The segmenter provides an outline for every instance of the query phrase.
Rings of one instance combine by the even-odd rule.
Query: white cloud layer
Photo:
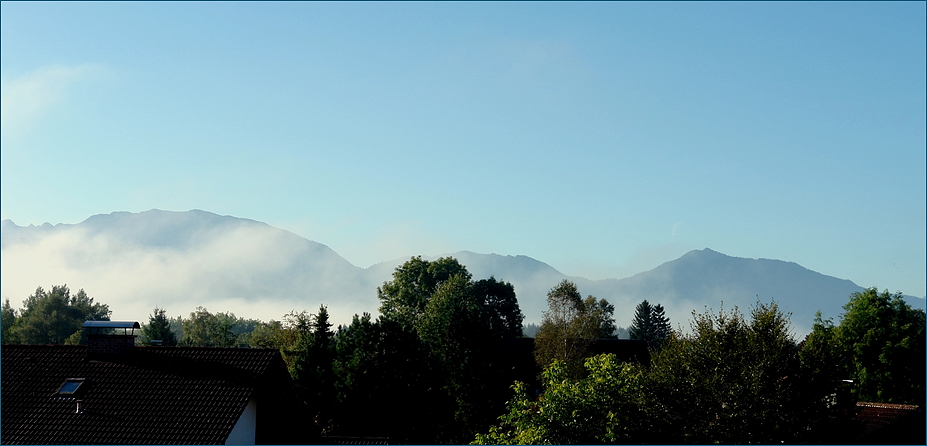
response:
[[[0,127],[4,139],[16,137],[29,132],[51,109],[66,101],[69,89],[82,82],[103,78],[109,74],[109,70],[100,64],[83,64],[75,66],[55,66],[43,68],[21,76],[9,79],[5,78],[0,79]]]
[[[297,259],[319,246],[295,243],[292,234],[269,227],[243,226],[230,230],[206,230],[191,235],[198,241],[188,247],[172,246],[142,246],[124,238],[92,233],[77,227],[56,228],[44,236],[21,243],[6,242],[2,252],[2,292],[15,308],[39,286],[48,289],[54,285],[67,284],[73,291],[82,288],[96,301],[109,305],[115,320],[137,320],[145,322],[154,307],[165,308],[170,316],[186,316],[198,306],[204,306],[212,312],[232,312],[241,317],[279,320],[291,310],[315,312],[321,304],[327,305],[335,323],[347,323],[355,312],[376,310],[375,286],[369,287],[352,276],[353,270],[334,259],[327,264],[324,250],[312,265],[299,265]]]

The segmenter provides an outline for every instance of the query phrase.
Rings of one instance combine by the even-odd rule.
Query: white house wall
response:
[[[257,403],[256,398],[251,398],[239,419],[226,440],[225,444],[230,445],[254,445],[256,437]]]

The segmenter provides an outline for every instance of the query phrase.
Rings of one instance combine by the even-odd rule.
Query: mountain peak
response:
[[[706,247],[706,248],[699,250],[694,250],[690,252],[683,256],[690,255],[707,258],[714,257],[732,257],[730,256],[714,250],[710,248]]]
[[[178,212],[153,209],[141,213],[117,212],[92,216],[82,223],[20,227],[8,219],[3,221],[3,292],[13,298],[25,298],[37,286],[49,286],[64,282],[84,289],[113,308],[116,318],[144,319],[153,306],[165,308],[179,316],[199,305],[266,320],[276,318],[294,309],[311,309],[325,303],[335,318],[348,322],[353,313],[375,312],[378,305],[375,291],[407,257],[361,269],[349,263],[326,246],[261,222],[198,210]],[[607,300],[616,306],[616,324],[626,325],[634,307],[643,299],[663,305],[674,322],[683,326],[694,311],[718,307],[720,302],[746,309],[758,300],[776,300],[785,311],[793,313],[792,321],[800,332],[808,332],[816,310],[822,310],[825,317],[836,317],[852,292],[863,290],[852,282],[823,275],[786,261],[731,257],[707,247],[689,252],[653,269],[624,279],[592,280],[566,276],[548,264],[524,255],[481,254],[468,251],[452,253],[478,280],[492,276],[513,284],[527,322],[537,322],[546,306],[546,293],[563,279],[573,280],[584,294]]]

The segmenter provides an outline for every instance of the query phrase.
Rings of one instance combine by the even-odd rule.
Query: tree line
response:
[[[856,401],[925,405],[925,311],[912,309],[899,294],[872,288],[851,295],[838,324],[818,314],[811,334],[797,343],[790,332],[789,317],[774,303],[757,303],[746,316],[738,310],[697,313],[693,311],[690,332],[672,331],[650,345],[653,357],[649,366],[618,362],[613,354],[584,357],[578,370],[569,355],[552,361],[543,371],[543,393],[533,396],[522,382],[514,385],[516,396],[507,402],[507,412],[492,427],[477,436],[473,444],[589,444],[614,443],[663,444],[759,443],[814,444],[846,444],[857,441],[864,430],[853,417]],[[635,316],[649,315],[659,323],[662,312],[641,303]]]
[[[838,323],[817,316],[812,333],[798,343],[790,332],[789,319],[774,303],[757,303],[746,316],[738,310],[693,313],[689,331],[672,330],[662,305],[642,301],[635,310],[627,336],[646,342],[652,356],[650,364],[621,363],[614,355],[591,356],[589,347],[599,339],[617,335],[613,306],[603,299],[582,296],[574,283],[565,280],[548,292],[548,308],[535,332],[534,357],[542,372],[540,393],[510,379],[506,342],[525,336],[525,328],[513,285],[493,278],[477,280],[453,257],[427,261],[416,256],[395,269],[392,279],[377,288],[380,316],[354,315],[351,324],[334,327],[324,304],[315,312],[291,312],[278,321],[265,322],[199,308],[186,318],[172,317],[156,307],[138,339],[144,345],[279,348],[299,393],[313,417],[306,426],[316,434],[390,438],[391,442],[418,443],[538,444],[545,443],[825,443],[853,431],[846,401],[924,404],[924,310],[912,310],[898,294],[871,288],[851,296]],[[2,343],[81,344],[81,324],[86,320],[108,320],[111,311],[81,290],[74,294],[65,286],[54,286],[50,292],[39,288],[24,301],[23,310],[13,310],[7,299],[2,308]],[[846,389],[848,398],[836,399],[845,380],[854,380]]]

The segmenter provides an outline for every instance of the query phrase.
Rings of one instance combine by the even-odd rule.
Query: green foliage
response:
[[[271,320],[268,322],[262,322],[256,325],[249,338],[248,343],[249,347],[254,348],[275,348],[280,350],[286,360],[291,353],[297,342],[295,332],[285,327],[281,321]]]
[[[590,318],[593,324],[597,324],[596,338],[613,338],[617,329],[614,318],[614,306],[604,299],[597,300],[592,296],[588,296],[583,302],[583,310],[584,316]]]
[[[5,299],[2,309],[2,319],[0,319],[0,343],[4,344],[11,343],[15,343],[15,340],[12,334],[12,326],[14,325],[16,318],[16,312],[10,305],[9,299]]]
[[[588,346],[594,337],[597,327],[590,323],[589,319],[581,317],[583,302],[580,294],[574,283],[564,280],[549,291],[547,298],[549,308],[543,313],[541,326],[535,337],[535,354],[538,364],[545,369],[557,360],[563,362],[573,377],[580,377],[583,372],[582,366]]]
[[[489,330],[494,338],[519,337],[523,336],[523,321],[524,317],[519,307],[513,284],[502,281],[497,281],[493,276],[488,279],[483,279],[472,283],[470,292],[475,295],[475,302],[481,313],[480,317],[489,325]]]
[[[107,305],[94,302],[82,289],[73,295],[65,284],[61,286],[53,286],[51,292],[46,292],[41,286],[23,302],[24,307],[17,317],[8,304],[4,305],[3,313],[4,323],[13,320],[8,332],[4,333],[4,338],[9,337],[9,342],[28,344],[54,344],[77,343],[80,339],[83,322],[90,320],[108,320],[111,313]]]
[[[809,421],[809,414],[821,407],[824,395],[812,392],[807,386],[798,356],[798,348],[790,334],[788,317],[780,312],[777,305],[757,303],[748,320],[735,308],[732,312],[693,314],[690,336],[672,335],[666,341],[663,347],[652,359],[652,368],[647,377],[650,410],[655,412],[653,417],[665,423],[660,436],[649,441],[672,443],[794,443]]]
[[[665,311],[661,304],[652,307],[647,300],[643,300],[636,308],[634,317],[631,325],[628,330],[628,334],[631,339],[642,340],[646,342],[651,351],[656,351],[667,338],[671,331],[669,320],[665,315]]]
[[[178,342],[183,338],[183,318],[181,316],[177,316],[169,318],[170,328]]]
[[[385,283],[377,289],[378,297],[381,301],[380,314],[400,323],[405,327],[412,327],[424,311],[428,302],[440,283],[454,276],[461,275],[470,280],[471,274],[455,258],[440,258],[433,262],[422,260],[420,256],[413,258],[396,268],[393,274],[393,280]]]
[[[295,383],[311,413],[315,414],[316,427],[324,433],[328,428],[331,410],[335,398],[334,349],[332,325],[329,321],[329,315],[326,307],[322,304],[315,315],[308,315],[304,312],[294,316],[293,324],[297,339],[293,354],[291,371]]]
[[[380,312],[383,317],[399,323],[406,329],[416,332],[423,326],[429,326],[434,324],[423,324],[423,319],[445,318],[437,313],[446,308],[440,305],[429,305],[444,282],[454,280],[457,292],[454,298],[466,303],[470,306],[473,319],[481,331],[487,331],[497,338],[521,336],[523,319],[512,284],[493,278],[471,282],[472,275],[454,258],[440,258],[433,262],[423,260],[419,257],[414,257],[395,269],[392,281],[385,282],[377,291],[381,303]]]
[[[175,318],[167,319],[169,328],[180,341],[177,345],[186,346],[215,347],[243,347],[251,345],[252,332],[264,324],[261,320],[240,318],[229,312],[212,314],[205,307],[197,307],[196,311],[191,313],[187,319]]]
[[[535,354],[537,362],[542,368],[546,368],[556,360],[562,361],[573,379],[581,377],[585,372],[584,363],[589,345],[598,337],[611,336],[615,329],[613,315],[614,307],[603,300],[597,301],[592,295],[583,300],[575,284],[569,281],[564,280],[548,292],[548,309],[543,314],[541,326],[535,337]]]
[[[380,435],[386,434],[400,442],[459,442],[485,427],[495,415],[494,409],[503,409],[509,382],[502,382],[498,348],[500,339],[522,336],[522,316],[512,284],[493,278],[472,281],[472,275],[454,258],[441,258],[432,262],[415,257],[396,268],[392,279],[378,288],[381,317],[373,323],[368,315],[355,318],[351,325],[340,330],[335,339],[336,351],[335,367],[339,420],[350,423],[351,413],[389,401],[402,400],[408,413],[385,413],[361,426],[353,425],[354,431]]]
[[[483,335],[481,326],[482,318],[480,306],[471,290],[470,282],[464,275],[456,275],[441,283],[429,300],[421,317],[416,322],[416,329],[421,339],[437,359],[448,368],[466,368],[468,359],[475,352],[471,351],[479,345],[471,341],[473,337]]]
[[[487,353],[494,334],[488,320],[484,318],[484,307],[480,301],[483,296],[473,292],[471,284],[464,275],[456,275],[441,283],[429,301],[417,327],[420,339],[433,361],[432,365],[448,398],[454,401],[455,410],[453,426],[462,431],[472,431],[468,436],[484,423],[490,421],[484,417],[486,411],[480,410],[482,405],[488,404],[487,398],[493,397],[486,392],[487,380],[492,369]],[[454,440],[456,432],[444,432]],[[501,335],[506,332],[504,326],[499,331]]]
[[[335,338],[336,357],[334,365],[337,391],[336,417],[340,431],[361,436],[386,436],[398,443],[433,443],[443,436],[444,426],[452,422],[454,406],[442,387],[441,376],[434,371],[429,352],[416,334],[404,328],[402,323],[383,317],[371,322],[370,314],[355,315],[351,324],[338,331]],[[358,418],[357,413],[368,413],[375,408],[382,407],[384,401],[400,401],[404,410],[377,411],[376,416]]]
[[[150,316],[149,323],[144,326],[142,330],[142,336],[146,343],[155,340],[160,340],[162,346],[176,346],[178,343],[177,337],[171,329],[170,319],[166,316],[166,310],[156,307]]]
[[[838,384],[841,380],[850,378],[846,365],[847,357],[837,343],[836,328],[830,319],[824,320],[819,310],[813,322],[812,331],[801,344],[799,355],[802,365],[812,386],[816,388],[825,389],[836,391]]]
[[[335,336],[335,360],[333,365],[336,375],[339,379],[336,384],[340,402],[356,398],[357,394],[369,395],[373,393],[369,388],[376,382],[367,382],[368,375],[366,375],[368,366],[375,367],[375,357],[380,351],[377,344],[379,340],[378,329],[371,320],[371,315],[365,312],[362,316],[354,315],[352,322],[348,327],[340,327]]]
[[[877,288],[873,287],[861,292],[853,293],[845,307],[839,326],[834,326],[830,320],[824,321],[819,316],[806,343],[807,352],[802,357],[809,363],[817,357],[822,357],[833,364],[833,372],[828,373],[819,366],[817,374],[822,381],[835,382],[841,378],[854,380],[856,396],[860,401],[925,405],[925,310],[913,309],[906,303],[900,293],[879,292]]]
[[[232,331],[237,319],[232,313],[210,313],[205,307],[199,306],[195,312],[190,313],[190,318],[183,320],[183,336],[180,342],[181,346],[215,347],[235,347],[238,343],[238,336]]]
[[[236,345],[241,347],[250,345],[251,341],[250,339],[254,330],[263,324],[263,322],[257,319],[249,318],[237,318],[231,315],[234,320],[231,330],[236,339]]]
[[[599,355],[585,360],[586,376],[579,380],[573,380],[565,363],[555,360],[543,373],[544,394],[536,399],[528,395],[526,386],[518,381],[514,387],[517,395],[507,404],[508,412],[500,418],[500,425],[490,427],[488,434],[477,435],[474,444],[586,444],[634,442],[641,437],[641,433],[646,426],[646,414],[643,409],[642,372],[637,366],[621,363],[612,355]]]
[[[567,363],[555,359],[543,372],[544,392],[536,399],[528,395],[524,384],[516,384],[517,396],[508,403],[508,413],[486,434],[477,436],[475,443],[488,444],[697,443],[794,443],[808,439],[808,429],[827,416],[824,393],[808,385],[807,374],[798,358],[798,348],[789,332],[788,317],[780,312],[776,304],[757,304],[747,319],[736,310],[728,312],[693,314],[691,334],[671,333],[662,349],[653,356],[649,370],[618,362],[613,356],[603,355],[585,360],[585,376],[578,378]],[[566,286],[567,297],[575,302],[573,288]]]

